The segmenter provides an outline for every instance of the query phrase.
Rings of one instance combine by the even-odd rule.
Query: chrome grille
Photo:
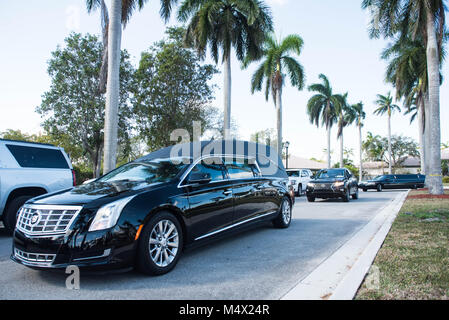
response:
[[[56,255],[54,254],[32,253],[25,252],[16,248],[14,248],[15,257],[25,262],[30,263],[34,265],[50,265],[54,260]]]
[[[27,234],[34,235],[56,234],[65,233],[74,219],[81,209],[79,206],[63,206],[41,205],[26,205],[21,208],[17,221],[16,228]]]
[[[331,191],[334,189],[332,188],[333,184],[331,183],[316,183],[315,186],[314,190],[317,191]]]

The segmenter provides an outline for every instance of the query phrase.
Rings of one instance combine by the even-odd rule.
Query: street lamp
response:
[[[289,159],[288,149],[290,144],[289,141],[286,141],[284,144],[285,149],[286,147],[286,169],[288,169],[288,157]]]

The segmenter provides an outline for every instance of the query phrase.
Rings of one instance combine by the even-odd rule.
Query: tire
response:
[[[144,226],[139,242],[138,248],[137,269],[143,273],[154,276],[166,274],[172,270],[176,265],[182,252],[183,240],[183,233],[181,225],[175,216],[169,212],[162,211],[155,214]]]
[[[357,200],[359,197],[359,190],[357,189],[355,194],[352,195],[352,199]]]
[[[378,184],[376,188],[377,190],[377,192],[382,192],[383,188],[381,184]]]
[[[309,196],[307,196],[308,203],[309,202],[315,202],[315,197]]]
[[[346,192],[345,196],[342,198],[344,202],[349,202],[350,200],[350,192],[348,188],[346,191]]]
[[[8,204],[3,216],[3,222],[5,227],[8,234],[12,235],[14,231],[17,218],[17,215],[18,211],[23,204],[29,199],[33,197],[34,196],[28,195],[24,196],[20,196],[15,198]]]
[[[277,228],[283,229],[288,228],[291,222],[292,214],[292,209],[291,204],[288,198],[284,197],[280,208],[278,216],[272,221],[274,226]]]
[[[302,184],[300,184],[298,185],[298,189],[297,196],[300,197],[301,197],[302,193]]]

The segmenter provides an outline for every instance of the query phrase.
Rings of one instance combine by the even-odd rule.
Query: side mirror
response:
[[[212,180],[211,177],[210,173],[196,172],[192,172],[189,176],[188,183],[191,184],[206,184],[210,182]]]

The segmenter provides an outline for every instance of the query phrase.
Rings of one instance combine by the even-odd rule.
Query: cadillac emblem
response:
[[[324,184],[322,184],[321,187],[324,188],[327,186]]]
[[[31,221],[30,221],[32,225],[33,225],[37,224],[40,219],[40,214],[37,212],[35,213],[31,216]]]

